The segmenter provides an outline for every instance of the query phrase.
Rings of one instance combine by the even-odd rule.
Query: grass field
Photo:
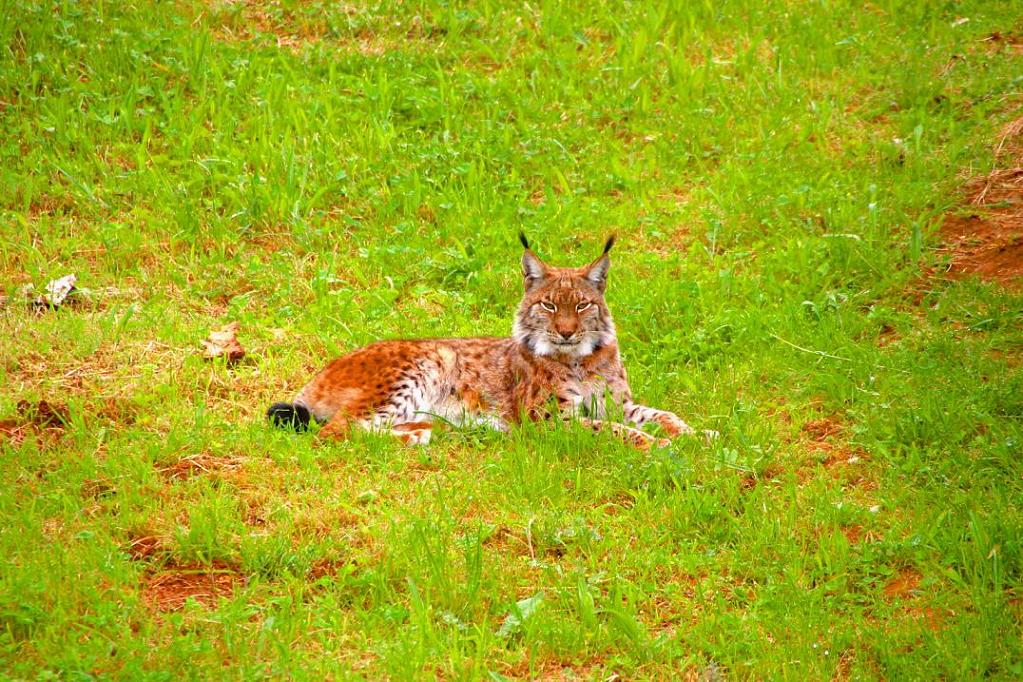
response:
[[[0,0],[0,445],[0,675],[18,679],[406,678],[503,679],[950,679],[1023,677],[1023,302],[1018,287],[949,274],[941,224],[969,212],[1020,210],[1011,200],[968,207],[970,178],[985,177],[1023,144],[999,135],[1023,103],[1023,16],[1015,0],[612,3],[382,0],[356,5],[316,0],[135,2]],[[337,445],[267,428],[262,415],[270,401],[289,398],[328,358],[379,337],[507,334],[520,291],[518,228],[559,265],[592,260],[609,232],[618,234],[608,294],[636,396],[723,435],[712,445],[689,439],[645,454],[573,426],[533,425],[506,434],[447,430],[427,448],[408,448],[371,433]],[[55,311],[29,308],[20,290],[74,272],[83,290]],[[234,321],[247,357],[234,365],[202,358],[201,339]]]

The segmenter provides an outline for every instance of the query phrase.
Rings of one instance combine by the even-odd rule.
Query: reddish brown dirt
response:
[[[747,473],[741,478],[739,483],[742,490],[747,491],[751,491],[755,489],[760,485],[766,482],[772,481],[784,475],[784,470],[778,466],[769,466],[758,474],[753,472]]]
[[[918,588],[923,576],[916,570],[912,568],[904,568],[897,574],[888,580],[885,584],[883,590],[885,597],[890,600],[910,598]]]
[[[848,648],[840,653],[836,667],[832,677],[832,682],[843,682],[852,678],[851,671],[852,665],[855,659],[855,654],[854,649]]]
[[[181,609],[190,598],[208,607],[215,606],[220,597],[229,597],[239,585],[245,585],[246,579],[232,566],[224,562],[216,562],[208,566],[199,564],[174,564],[148,575],[142,590],[142,599],[153,609],[159,611],[171,611]]]
[[[821,465],[833,478],[841,480],[844,486],[854,486],[865,489],[876,488],[876,482],[866,477],[862,464],[870,458],[863,449],[845,442],[842,437],[845,431],[844,425],[833,415],[805,423],[801,430],[805,440],[804,447],[812,458],[796,472],[802,482],[816,476],[817,465]]]
[[[837,435],[843,430],[841,422],[834,417],[824,417],[824,418],[807,422],[803,426],[801,430],[806,434],[816,441],[822,441],[832,436]]]
[[[986,176],[972,180],[967,184],[970,200],[967,209],[945,215],[941,233],[946,251],[952,256],[947,273],[953,277],[978,276],[984,280],[995,281],[1005,285],[1018,285],[1023,274],[1023,116],[1004,127],[994,151],[998,166]]]
[[[921,592],[920,587],[924,577],[917,569],[910,567],[903,567],[900,571],[890,578],[883,586],[882,593],[885,599],[900,606],[897,612],[896,620],[903,623],[907,621],[914,622],[930,630],[935,631],[941,630],[949,618],[955,616],[955,612],[947,608],[919,605],[920,599],[926,600],[927,595]]]
[[[919,621],[929,630],[936,631],[941,630],[949,613],[941,609],[930,607],[923,607],[921,608],[909,608],[906,615],[912,620]]]
[[[864,528],[858,524],[851,525],[845,526],[841,529],[843,534],[851,545],[859,544],[863,540],[866,535]]]
[[[17,419],[8,419],[0,421],[0,437],[11,441],[16,445],[20,444],[24,439],[28,426],[21,424]]]
[[[326,577],[334,577],[349,564],[349,563],[339,559],[325,558],[321,558],[312,562],[308,574],[309,580],[314,581]]]
[[[954,277],[976,274],[983,279],[1008,284],[1013,283],[1023,272],[1023,200],[1017,199],[1011,208],[990,211],[983,215],[979,213],[971,213],[965,216],[957,215],[947,216],[941,230],[947,248],[951,250],[952,258],[948,273]],[[1023,170],[1019,178],[1023,179]]]
[[[892,325],[884,324],[878,334],[877,343],[879,347],[885,347],[898,342],[901,337]]]
[[[627,493],[623,492],[604,498],[599,506],[607,515],[614,516],[631,509],[635,506],[635,497]]]

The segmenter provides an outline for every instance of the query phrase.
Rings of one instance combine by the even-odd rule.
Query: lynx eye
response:
[[[592,303],[590,302],[580,302],[576,307],[576,312],[582,312],[591,307]]]
[[[547,311],[552,313],[557,311],[557,307],[553,304],[546,301],[541,301],[540,304],[543,309]]]

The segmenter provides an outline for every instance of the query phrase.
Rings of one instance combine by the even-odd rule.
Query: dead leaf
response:
[[[204,357],[211,359],[223,356],[229,364],[236,362],[245,356],[245,352],[237,338],[237,333],[240,327],[239,323],[233,322],[217,330],[211,331],[207,340],[201,341],[205,348]]]

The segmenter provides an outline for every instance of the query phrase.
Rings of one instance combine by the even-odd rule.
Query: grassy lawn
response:
[[[1023,306],[1019,286],[954,275],[942,224],[991,211],[1020,215],[1012,197],[970,206],[971,180],[1023,161],[1023,138],[1000,135],[1023,103],[1023,20],[1016,0],[612,3],[382,0],[351,4],[319,0],[139,2],[0,0],[0,654],[0,675],[18,679],[403,678],[506,679],[789,679],[1018,678],[1023,675]],[[331,357],[377,338],[508,334],[520,292],[518,229],[553,264],[592,261],[608,233],[618,233],[608,293],[635,396],[722,434],[711,446],[694,439],[644,453],[575,426],[530,425],[506,435],[478,430],[438,432],[429,448],[410,448],[371,433],[334,445],[267,427],[266,405],[289,397]],[[59,309],[32,309],[21,291],[73,272],[82,291]],[[236,364],[203,359],[201,340],[233,321],[248,355]]]

